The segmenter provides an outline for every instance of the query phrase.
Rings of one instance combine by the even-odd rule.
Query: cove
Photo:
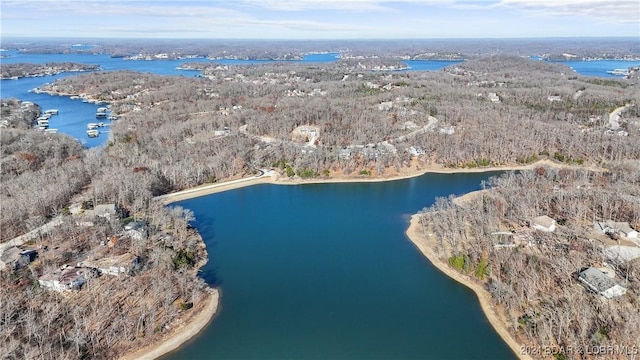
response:
[[[458,195],[479,189],[482,181],[500,172],[457,174],[426,174],[415,178],[385,182],[288,185],[262,184],[183,201],[175,204],[192,210],[197,218],[193,224],[204,238],[209,254],[209,263],[201,269],[201,275],[209,284],[222,289],[221,310],[207,328],[177,351],[164,357],[169,359],[512,359],[516,357],[488,323],[473,292],[441,273],[428,262],[404,235],[410,215],[433,203],[437,196]]]

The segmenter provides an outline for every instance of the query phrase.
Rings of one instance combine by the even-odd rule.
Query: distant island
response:
[[[99,69],[99,65],[90,65],[75,63],[50,63],[42,64],[20,63],[16,63],[14,64],[2,64],[0,67],[0,75],[1,79],[16,79],[26,77],[35,77],[55,75],[64,72],[75,72],[94,71]]]

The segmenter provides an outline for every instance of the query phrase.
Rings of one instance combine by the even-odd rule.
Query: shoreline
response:
[[[127,353],[119,357],[119,360],[152,360],[177,350],[190,340],[196,336],[214,319],[219,307],[220,291],[216,288],[207,288],[208,295],[199,309],[185,318],[181,320],[179,324],[161,339],[157,341],[136,350]]]
[[[488,291],[484,289],[482,285],[473,281],[473,280],[449,267],[447,263],[443,262],[433,250],[433,246],[430,246],[429,241],[420,230],[418,213],[411,216],[410,224],[405,233],[407,237],[429,262],[437,269],[445,275],[472,290],[475,294],[486,318],[498,335],[507,345],[518,358],[522,360],[532,360],[532,357],[522,351],[523,345],[517,342],[508,330],[508,325],[493,308],[491,296]]]
[[[392,175],[367,177],[359,175],[351,176],[341,176],[321,178],[304,179],[296,178],[283,178],[274,174],[238,179],[225,182],[199,186],[184,190],[155,197],[154,200],[161,200],[166,205],[176,202],[236,189],[248,186],[260,184],[289,185],[319,184],[332,183],[367,183],[392,181],[408,179],[418,177],[429,173],[446,174],[478,173],[500,171],[513,171],[533,169],[540,166],[544,166],[562,168],[589,168],[594,171],[602,171],[604,170],[580,165],[574,166],[555,162],[548,159],[543,159],[530,164],[522,165],[511,165],[475,168],[447,168],[437,165],[429,165],[417,170],[409,170],[404,173]]]

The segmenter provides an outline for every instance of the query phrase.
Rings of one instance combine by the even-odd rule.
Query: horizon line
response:
[[[411,37],[383,38],[315,38],[311,39],[293,38],[253,38],[249,37],[243,38],[225,38],[185,37],[105,37],[59,36],[27,36],[14,35],[10,36],[0,36],[0,40],[17,39],[47,39],[56,40],[77,39],[100,40],[204,40],[222,40],[245,41],[404,41],[427,40],[533,40],[592,39],[640,39],[640,36],[552,36],[508,37]]]

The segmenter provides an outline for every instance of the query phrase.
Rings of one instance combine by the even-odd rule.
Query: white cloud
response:
[[[82,14],[94,16],[98,19],[110,15],[142,16],[143,17],[209,17],[214,15],[219,17],[238,16],[244,16],[241,12],[224,7],[207,6],[208,2],[200,1],[198,6],[185,6],[179,2],[167,1],[111,1],[107,2],[103,1],[89,0],[82,1],[76,0],[37,1],[27,0],[21,1],[3,0],[3,7],[18,9],[22,9],[43,14],[48,14],[63,13],[67,15],[78,14]]]
[[[501,0],[498,6],[526,11],[536,15],[558,16],[581,17],[585,16],[604,20],[610,23],[640,23],[640,1],[636,0],[624,0],[620,1],[604,0]]]
[[[275,11],[300,11],[327,10],[353,12],[381,12],[396,11],[394,7],[399,4],[405,3],[419,5],[448,4],[454,4],[458,1],[450,0],[242,0],[238,2],[248,6],[259,7]]]

